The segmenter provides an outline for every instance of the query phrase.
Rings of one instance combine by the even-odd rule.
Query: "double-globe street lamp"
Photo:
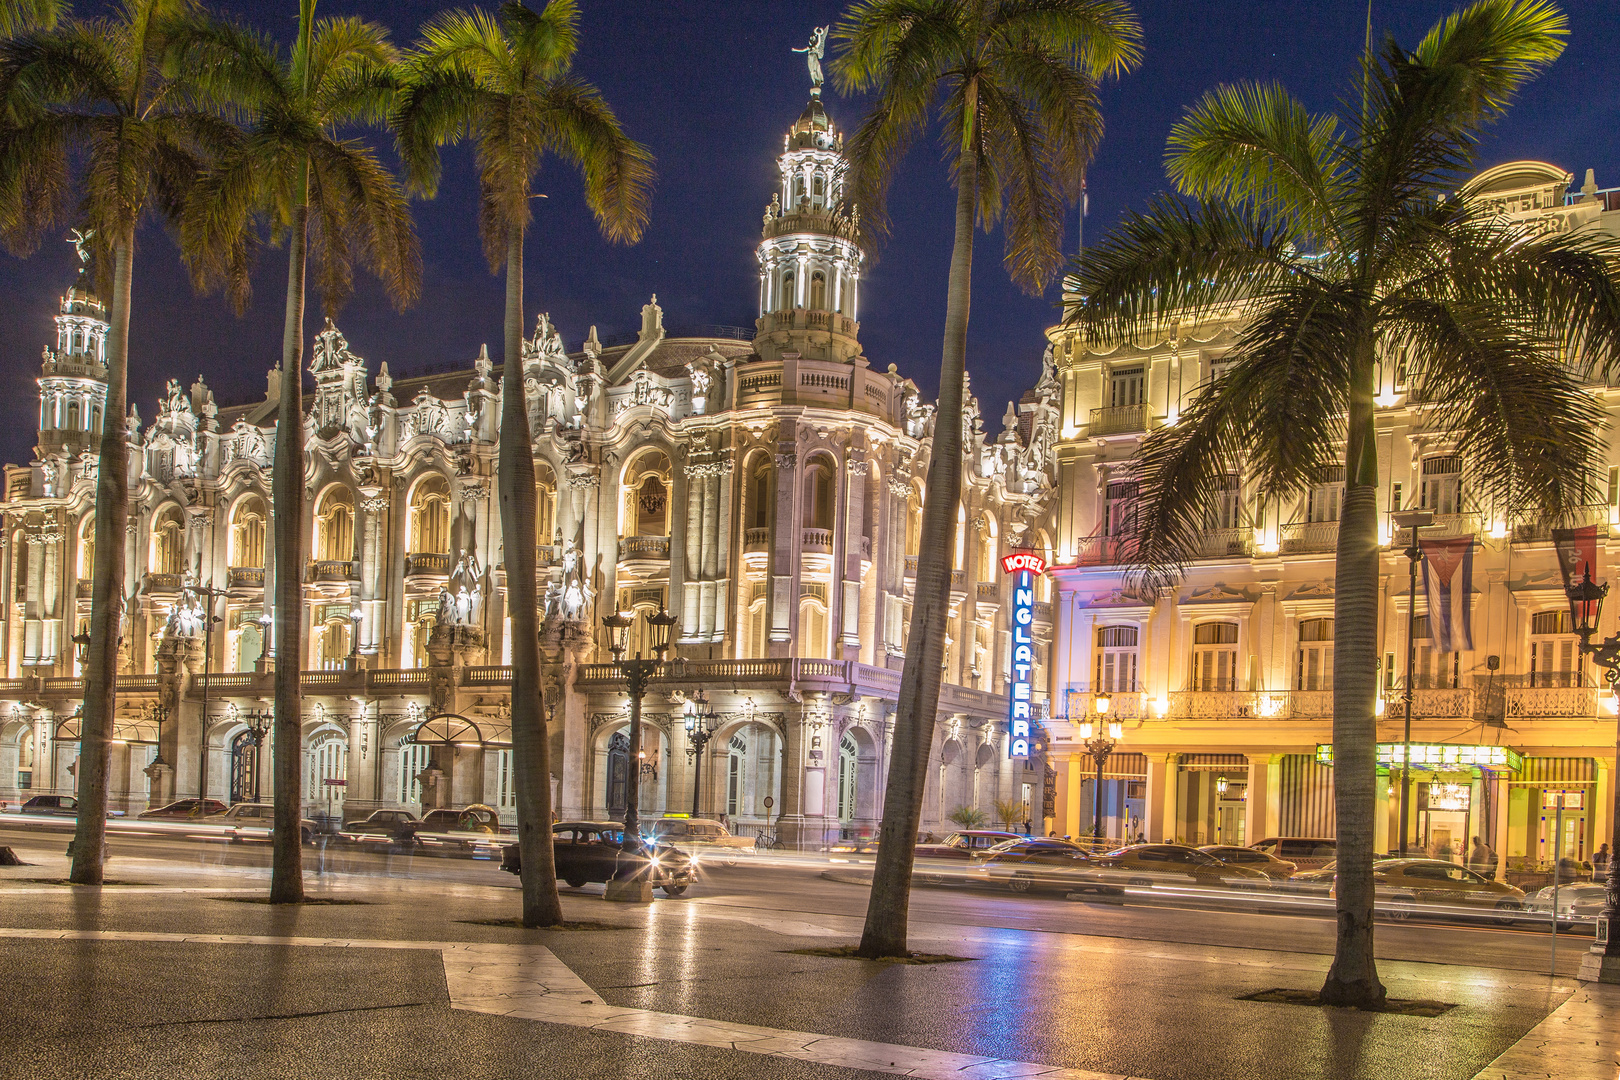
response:
[[[1612,696],[1616,693],[1620,678],[1620,633],[1606,637],[1596,645],[1592,640],[1598,629],[1602,604],[1608,592],[1609,584],[1598,585],[1592,581],[1588,563],[1581,582],[1568,588],[1573,626],[1579,637],[1580,648],[1604,669]],[[1620,940],[1614,932],[1616,918],[1620,913],[1620,860],[1611,855],[1608,864],[1605,903],[1599,916],[1596,942],[1582,962],[1578,977],[1585,981],[1620,983]],[[1611,807],[1611,838],[1620,822],[1620,785],[1615,785],[1614,801]],[[1617,720],[1617,760],[1620,760],[1620,720]]]
[[[692,815],[695,819],[700,813],[701,771],[703,757],[707,745],[713,737],[721,719],[712,709],[705,693],[700,689],[688,698],[683,707],[684,725],[688,740],[687,755],[694,763]]]
[[[1105,764],[1123,734],[1122,724],[1118,720],[1110,721],[1106,719],[1111,708],[1111,695],[1105,692],[1095,695],[1093,705],[1098,718],[1095,725],[1089,719],[1080,723],[1080,732],[1084,748],[1096,762],[1096,774],[1094,786],[1093,841],[1095,846],[1101,844],[1101,794]]]
[[[676,617],[664,608],[655,614],[644,614],[648,645],[653,656],[644,658],[639,651],[634,658],[626,659],[629,632],[635,621],[635,612],[617,612],[601,619],[609,635],[609,647],[614,657],[613,666],[625,681],[630,702],[629,738],[623,847],[625,851],[638,850],[640,846],[639,809],[640,763],[642,759],[641,740],[641,704],[649,682],[665,662]]]

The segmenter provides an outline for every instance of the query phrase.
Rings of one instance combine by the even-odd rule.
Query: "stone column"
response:
[[[1494,879],[1499,882],[1506,883],[1509,825],[1510,787],[1505,774],[1497,773],[1492,776],[1495,820],[1491,844],[1497,858]]]
[[[1280,771],[1281,754],[1249,754],[1248,762],[1247,798],[1245,808],[1245,835],[1247,843],[1252,844],[1270,835],[1278,819],[1278,809],[1271,800],[1276,785],[1273,780]]]
[[[705,464],[689,461],[682,470],[685,501],[687,510],[684,530],[671,529],[671,569],[669,606],[678,611],[680,622],[677,628],[678,640],[685,643],[696,640],[702,632],[700,626],[701,571],[704,511],[703,502]],[[684,569],[680,595],[675,595],[676,559],[681,559]],[[669,519],[673,527],[675,499],[672,485]]]
[[[1180,755],[1176,753],[1163,754],[1149,754],[1145,804],[1146,826],[1146,839],[1150,842],[1172,842],[1174,838],[1174,826],[1177,816],[1177,786]]]
[[[699,482],[702,490],[701,517],[702,555],[699,566],[701,580],[699,613],[697,631],[700,636],[714,642],[717,617],[717,579],[720,573],[719,554],[720,513],[719,498],[720,462],[712,462],[705,465],[703,474]]]
[[[1073,837],[1080,836],[1082,830],[1084,795],[1083,783],[1092,759],[1084,755],[1073,755],[1058,761],[1060,791],[1065,799],[1060,813],[1062,834]]]
[[[846,455],[844,485],[844,527],[841,547],[843,560],[841,587],[839,632],[845,660],[858,660],[861,641],[861,543],[864,536],[865,491],[869,465],[863,449],[853,448]]]
[[[794,587],[797,581],[797,555],[800,545],[801,532],[797,510],[798,475],[796,471],[797,457],[793,443],[784,441],[775,457],[777,498],[770,603],[770,656],[784,657],[790,654],[790,644],[797,620],[797,598]]]
[[[1594,762],[1595,773],[1594,806],[1586,812],[1591,826],[1591,837],[1587,858],[1602,844],[1609,843],[1613,857],[1615,837],[1612,832],[1613,824],[1611,818],[1616,763],[1613,758],[1595,757]]]
[[[365,615],[360,628],[361,654],[373,657],[373,664],[380,664],[386,635],[384,631],[388,568],[384,555],[387,517],[389,500],[381,496],[381,486],[370,485],[361,487],[362,500],[359,508],[365,515],[361,556],[360,585],[361,609]]]

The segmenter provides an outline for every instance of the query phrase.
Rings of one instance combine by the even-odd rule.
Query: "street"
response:
[[[931,887],[920,883],[913,889],[911,912],[915,923],[968,928],[996,927],[1013,930],[1331,955],[1334,942],[1330,905],[1307,911],[1285,898],[1242,898],[1252,910],[1230,910],[1232,898],[1216,895],[1207,903],[1185,892],[1163,899],[1150,890],[1130,890],[1124,898],[1022,894],[951,884]],[[677,901],[659,895],[655,903],[766,912],[779,916],[850,918],[850,933],[857,934],[865,909],[866,888],[837,877],[856,876],[865,865],[813,853],[764,853],[737,859],[733,866],[707,859],[698,885]],[[1378,923],[1377,954],[1382,959],[1449,964],[1488,964],[1501,969],[1547,973],[1551,954],[1549,927],[1545,923],[1508,926],[1416,918]],[[396,890],[452,884],[515,891],[519,883],[493,861],[422,855],[386,854],[335,843],[305,848],[305,868],[314,881],[349,884],[380,879]],[[187,836],[184,823],[127,822],[111,834],[112,876],[117,876],[118,856],[186,865],[268,871],[269,845]],[[20,820],[14,815],[0,820],[0,845],[41,846],[48,835],[64,845],[73,833],[70,820]],[[1591,941],[1591,934],[1563,933],[1558,944],[1558,974],[1572,976]],[[564,895],[601,896],[601,884],[574,890],[562,885]]]

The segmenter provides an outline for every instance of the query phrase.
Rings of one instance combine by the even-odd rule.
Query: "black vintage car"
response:
[[[591,882],[604,883],[613,878],[627,876],[639,870],[645,871],[652,886],[660,889],[668,896],[680,896],[696,878],[690,857],[675,848],[643,841],[635,851],[623,850],[623,826],[616,822],[559,822],[553,826],[554,850],[557,878],[577,889]],[[502,870],[521,875],[521,858],[518,845],[512,844],[503,848]]]

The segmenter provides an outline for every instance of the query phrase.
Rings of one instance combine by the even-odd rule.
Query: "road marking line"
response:
[[[609,1005],[545,946],[247,935],[196,935],[156,932],[0,928],[0,938],[69,941],[117,941],[424,950],[441,951],[451,1007],[456,1009],[726,1049],[929,1080],[1131,1080],[1126,1076],[782,1029]]]

